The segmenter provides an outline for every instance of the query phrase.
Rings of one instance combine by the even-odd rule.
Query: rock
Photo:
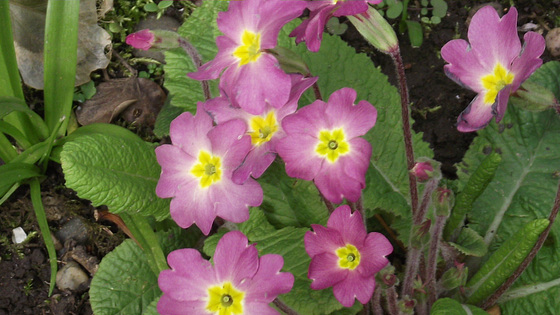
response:
[[[74,218],[64,224],[60,230],[56,233],[56,237],[59,239],[60,243],[65,244],[68,240],[72,239],[79,244],[83,244],[87,241],[88,237],[88,232],[87,228],[80,218]]]
[[[12,240],[14,244],[19,244],[25,241],[27,237],[27,235],[25,231],[24,231],[22,227],[17,227],[12,230],[13,235],[12,236]]]
[[[545,38],[546,40],[546,45],[552,56],[556,57],[560,56],[560,28],[557,27],[549,31]]]
[[[84,290],[88,287],[89,281],[89,277],[76,262],[70,261],[57,272],[56,278],[56,282],[57,288],[61,290],[80,291]]]

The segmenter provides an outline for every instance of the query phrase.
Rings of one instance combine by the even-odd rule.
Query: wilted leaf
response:
[[[139,78],[129,78],[113,80],[99,84],[97,88],[98,91],[96,95],[82,104],[76,111],[76,115],[78,122],[82,125],[86,125],[94,123],[109,123],[120,114],[126,121],[153,126],[155,122],[157,114],[165,102],[166,95],[159,85],[149,79]]]
[[[14,42],[19,68],[22,78],[27,85],[37,89],[43,89],[44,85],[43,78],[43,53],[47,0],[10,0],[10,8],[14,38]],[[78,86],[90,81],[90,73],[96,69],[107,67],[109,60],[105,55],[105,47],[111,43],[109,34],[102,28],[97,25],[96,0],[80,0],[80,9],[78,39],[78,54],[76,80],[75,85]]]

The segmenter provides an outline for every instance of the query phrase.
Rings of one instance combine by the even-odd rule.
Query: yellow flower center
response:
[[[236,48],[232,55],[240,59],[239,66],[241,66],[253,62],[257,61],[261,54],[260,47],[260,34],[256,34],[245,29],[241,37],[242,45]]]
[[[336,253],[339,258],[338,264],[340,268],[348,269],[353,270],[359,265],[361,256],[359,252],[356,247],[347,243],[345,247],[341,247],[336,250]]]
[[[318,143],[315,151],[320,155],[326,157],[329,162],[334,163],[341,156],[347,154],[350,150],[349,143],[345,140],[345,136],[344,132],[342,128],[339,128],[331,130],[321,130],[318,137],[320,142]]]
[[[514,74],[510,73],[498,62],[493,71],[493,73],[483,76],[481,80],[483,86],[486,91],[484,95],[484,103],[489,104],[493,104],[499,92],[507,85],[511,84],[515,78]]]
[[[208,288],[208,294],[209,300],[206,309],[211,312],[215,312],[215,314],[224,315],[239,314],[243,314],[243,300],[245,293],[236,289],[230,282],[225,282],[221,285],[215,286]]]
[[[251,118],[249,122],[251,141],[254,146],[258,146],[269,141],[272,137],[278,130],[278,126],[274,111],[270,111],[265,117],[259,116],[255,116]]]
[[[210,155],[210,153],[201,150],[198,155],[198,163],[193,166],[190,172],[196,177],[200,178],[200,184],[201,188],[207,188],[212,184],[216,182],[220,181],[222,172],[221,167],[221,162],[220,157]]]

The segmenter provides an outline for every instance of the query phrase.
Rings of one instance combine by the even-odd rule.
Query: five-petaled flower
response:
[[[328,103],[318,100],[309,105],[302,108],[295,113],[284,118],[282,126],[287,136],[279,141],[276,147],[278,153],[286,165],[286,171],[289,176],[314,181],[317,187],[324,197],[335,203],[340,203],[344,197],[351,202],[357,202],[361,195],[361,191],[365,186],[365,176],[369,163],[372,151],[369,142],[360,137],[368,132],[375,124],[377,116],[377,110],[368,102],[362,100],[355,106],[356,91],[350,88],[343,88],[333,93],[329,98]]]
[[[339,302],[346,307],[351,307],[357,298],[363,305],[370,300],[375,287],[375,274],[385,267],[389,263],[385,256],[393,252],[393,247],[384,235],[376,232],[367,233],[359,212],[352,213],[349,206],[345,205],[339,207],[331,214],[326,227],[319,225],[312,225],[313,231],[306,232],[304,239],[306,251],[312,259],[309,267],[308,276],[312,281],[311,288],[317,290],[325,289],[332,286],[334,295]]]
[[[332,17],[337,17],[355,15],[366,12],[368,10],[369,4],[377,4],[383,1],[381,0],[357,0],[347,1],[343,0],[325,1],[308,1],[307,7],[310,11],[310,16],[291,32],[290,37],[296,37],[296,44],[305,41],[307,46],[310,51],[316,52],[319,50],[325,26],[328,20]]]
[[[495,117],[497,122],[501,121],[506,111],[509,95],[517,90],[521,84],[543,63],[540,57],[546,45],[544,39],[539,33],[529,32],[524,35],[524,45],[522,46],[517,33],[517,10],[513,7],[501,19],[493,7],[487,6],[482,8],[473,16],[468,31],[469,42],[461,39],[452,40],[442,47],[441,54],[443,59],[449,63],[445,68],[447,75],[460,84],[478,93],[477,96],[458,118],[458,130],[464,132],[475,131],[484,127]]]
[[[172,217],[178,225],[185,229],[195,223],[205,235],[209,233],[214,219],[218,216],[226,220],[237,223],[245,221],[249,218],[248,206],[257,206],[261,204],[263,196],[263,191],[259,184],[250,178],[241,185],[235,184],[232,180],[232,173],[241,163],[251,148],[251,141],[249,136],[245,135],[246,127],[242,120],[232,120],[214,127],[211,117],[200,106],[196,116],[189,113],[184,113],[171,122],[170,135],[173,145],[163,145],[155,149],[157,159],[162,168],[162,172],[156,188],[156,194],[162,198],[173,198],[170,205],[170,212]]]
[[[224,36],[217,37],[218,54],[213,60],[201,66],[197,72],[188,74],[191,78],[198,80],[206,80],[220,78],[220,87],[235,106],[240,107],[252,114],[258,115],[262,114],[266,103],[276,108],[283,106],[288,100],[290,92],[290,77],[280,67],[278,62],[274,56],[265,50],[276,48],[278,35],[283,25],[300,15],[305,7],[305,1],[261,0],[230,1],[228,11],[219,13],[217,23]]]
[[[288,102],[283,106],[277,109],[265,103],[265,111],[260,115],[253,115],[240,108],[233,107],[226,97],[220,97],[209,100],[204,105],[205,109],[209,112],[218,124],[225,122],[232,119],[240,119],[245,121],[248,127],[247,132],[251,138],[252,148],[241,165],[233,172],[233,181],[239,184],[243,183],[250,176],[256,178],[260,177],[276,158],[276,143],[286,135],[281,126],[281,122],[286,116],[295,112],[297,108],[299,99],[302,93],[317,81],[317,77],[304,78],[301,74],[291,74],[292,86]]]
[[[191,314],[195,315],[208,314],[230,315],[237,314],[261,315],[280,314],[269,305],[278,295],[288,293],[293,286],[294,278],[291,273],[280,272],[284,262],[282,256],[274,254],[267,254],[259,258],[257,249],[252,245],[248,245],[247,237],[238,231],[232,231],[224,235],[218,243],[213,259],[214,265],[202,258],[201,254],[197,250],[189,248],[176,250],[169,254],[168,260],[171,270],[165,270],[160,273],[158,281],[163,294],[157,305],[158,312],[165,315],[180,314]]]

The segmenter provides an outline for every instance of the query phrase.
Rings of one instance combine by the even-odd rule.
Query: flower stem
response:
[[[557,215],[560,208],[560,181],[559,184],[556,196],[555,201],[550,214],[548,218],[549,224],[547,228],[542,232],[534,246],[530,252],[527,256],[511,276],[481,305],[481,308],[486,309],[493,305],[503,293],[505,293],[523,272],[534,258],[543,245],[552,227]]]
[[[179,37],[178,40],[179,45],[189,56],[193,62],[196,68],[202,67],[202,60],[201,56],[193,45],[186,39],[182,37]],[[208,100],[213,97],[211,97],[208,81],[204,80],[201,83],[204,95],[206,100]]]
[[[299,313],[292,309],[286,304],[277,298],[273,301],[273,303],[274,305],[283,312],[287,315],[299,315]]]
[[[414,166],[414,153],[412,143],[412,137],[409,114],[409,96],[404,65],[400,52],[400,48],[398,48],[390,52],[390,56],[391,56],[396,69],[397,78],[401,100],[401,114],[403,126],[403,132],[406,156],[410,190],[412,215],[414,215],[417,211],[418,205],[418,195],[416,178],[414,176],[410,171]]]
[[[440,243],[443,230],[446,220],[446,216],[437,216],[434,228],[430,242],[426,272],[425,280],[428,291],[428,305],[431,307],[435,302],[437,298],[436,283],[436,279],[437,259],[439,248]]]
[[[390,287],[386,290],[386,296],[388,307],[389,314],[393,315],[397,315],[399,314],[397,302],[397,295],[396,290],[394,286]]]
[[[437,188],[439,183],[439,179],[435,178],[431,178],[425,186],[421,203],[417,213],[413,215],[413,225],[417,225],[421,224],[424,220],[428,207],[430,204],[433,191]]]
[[[316,99],[318,100],[322,100],[322,96],[318,85],[316,81],[312,86],[315,96]]]
[[[418,262],[421,255],[421,248],[417,248],[410,246],[407,255],[405,273],[405,277],[403,281],[402,293],[403,297],[408,296],[409,298],[413,298],[413,282],[415,277],[418,273],[419,262]]]
[[[376,285],[373,295],[373,296],[369,303],[371,304],[371,311],[372,309],[374,315],[384,315],[383,310],[381,304],[382,291],[380,285]]]

